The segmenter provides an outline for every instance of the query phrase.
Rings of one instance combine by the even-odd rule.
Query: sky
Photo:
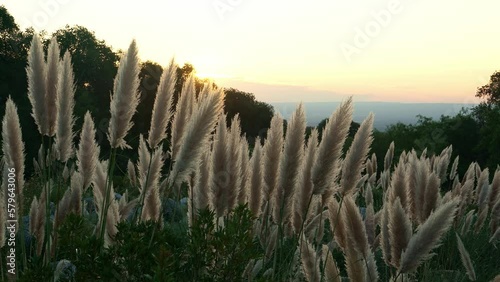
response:
[[[473,103],[480,101],[474,97],[478,87],[487,84],[491,75],[500,68],[500,33],[498,29],[500,0],[467,1],[463,0],[318,0],[314,1],[296,0],[147,0],[137,1],[115,0],[1,0],[22,29],[33,26],[37,31],[45,30],[50,33],[67,25],[81,25],[95,32],[98,39],[102,39],[115,50],[127,48],[133,38],[137,40],[141,61],[152,60],[165,66],[173,56],[178,64],[192,63],[199,77],[211,77],[218,86],[235,88],[254,94],[258,100],[269,102],[311,102],[340,101],[351,95],[358,101],[430,102]]]

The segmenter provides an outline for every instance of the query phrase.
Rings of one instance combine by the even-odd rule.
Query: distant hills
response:
[[[477,105],[475,104],[441,103],[409,103],[387,102],[354,102],[354,113],[353,120],[356,122],[362,122],[365,117],[372,111],[375,115],[374,128],[383,131],[390,125],[399,122],[407,124],[414,124],[418,120],[417,115],[438,119],[442,116],[454,116],[459,113],[462,108],[468,109]],[[309,102],[304,104],[308,123],[308,126],[315,126],[323,119],[329,117],[334,110],[339,106],[340,102]],[[289,119],[298,104],[299,103],[280,102],[282,103],[270,103],[285,119]]]

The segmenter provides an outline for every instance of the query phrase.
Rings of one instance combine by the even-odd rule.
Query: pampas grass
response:
[[[255,142],[254,149],[250,161],[251,165],[250,176],[249,207],[252,212],[254,216],[259,217],[261,210],[261,206],[263,182],[262,177],[263,173],[262,160],[262,148],[260,138],[258,137]]]
[[[238,270],[225,277],[232,280],[244,277],[250,280],[274,280],[341,281],[340,273],[346,273],[352,281],[392,280],[425,279],[439,266],[448,271],[455,265],[455,257],[441,259],[448,250],[450,236],[444,236],[452,226],[463,235],[465,244],[477,248],[470,239],[476,236],[496,245],[500,236],[500,169],[496,171],[490,187],[487,170],[473,162],[462,179],[457,172],[459,157],[455,158],[448,174],[452,151],[451,145],[436,155],[430,150],[402,152],[393,165],[395,146],[392,142],[385,155],[382,173],[377,172],[377,155],[369,153],[372,140],[373,114],[369,115],[360,126],[347,152],[343,152],[353,113],[352,98],[347,99],[331,116],[318,145],[318,131],[313,129],[305,147],[306,120],[304,108],[301,103],[290,118],[284,137],[284,120],[278,113],[272,117],[266,140],[257,139],[252,150],[242,132],[239,115],[234,116],[228,129],[227,116],[223,112],[224,92],[208,82],[197,96],[195,88],[196,79],[192,74],[184,83],[175,113],[171,111],[178,68],[172,60],[162,74],[152,111],[151,125],[147,138],[139,135],[138,162],[124,159],[117,149],[128,148],[125,138],[132,124],[131,120],[138,102],[139,64],[135,40],[121,60],[115,80],[110,109],[111,115],[108,136],[112,149],[108,159],[100,161],[95,128],[90,112],[85,115],[76,157],[73,153],[73,115],[75,86],[69,52],[60,63],[56,39],[51,40],[46,64],[39,37],[35,35],[30,50],[27,72],[29,80],[28,95],[33,107],[33,116],[41,134],[43,143],[35,160],[40,187],[43,191],[31,201],[29,232],[34,236],[34,256],[30,258],[25,250],[23,267],[30,269],[39,257],[46,268],[67,251],[58,244],[75,223],[94,226],[95,248],[76,248],[78,257],[89,257],[89,251],[106,258],[113,267],[127,259],[119,248],[127,247],[128,241],[145,240],[148,246],[154,248],[157,239],[170,240],[180,234],[187,236],[186,242],[173,248],[169,243],[162,245],[158,258],[158,269],[176,267],[180,264],[162,263],[164,254],[174,253],[185,271],[193,263],[198,269],[193,280],[203,280],[220,267],[227,267],[223,272]],[[19,121],[14,103],[9,97],[2,126],[2,148],[6,167],[15,167],[22,188],[24,160]],[[162,216],[170,207],[161,205],[166,196],[175,198],[184,214],[178,214],[166,225]],[[457,234],[457,246],[470,279],[476,279],[469,254]],[[83,208],[82,196],[91,185],[98,223]],[[115,166],[120,169],[126,161],[130,186],[116,187]],[[439,245],[443,237],[447,240],[436,259],[417,272],[419,267]],[[4,168],[0,208],[5,209],[6,173]],[[146,227],[140,237],[136,236],[139,223]],[[187,194],[187,218],[181,199]],[[124,194],[118,202],[115,198],[114,188]],[[56,206],[55,217],[51,219],[51,201]],[[5,213],[0,213],[0,226],[5,226]],[[163,152],[165,139],[169,143],[169,152]],[[0,234],[0,246],[5,243],[5,234]],[[128,267],[124,278],[133,278]],[[228,259],[220,256],[221,252],[230,252]],[[167,128],[171,129],[171,137],[168,141]],[[475,233],[469,232],[473,223]],[[164,160],[171,165],[164,168]],[[78,216],[69,218],[71,212]]]
[[[40,134],[44,135],[48,135],[48,130],[46,122],[46,116],[45,99],[47,88],[47,84],[46,79],[47,75],[46,64],[44,59],[44,55],[42,43],[40,37],[35,33],[32,39],[31,46],[28,53],[28,64],[26,68],[28,83],[28,97],[32,106],[32,114]]]
[[[214,90],[211,94],[205,96],[199,101],[199,105],[195,111],[186,128],[186,131],[183,135],[183,139],[180,146],[176,161],[169,176],[170,184],[176,186],[187,180],[187,176],[196,169],[196,165],[199,161],[201,157],[201,154],[208,144],[210,134],[214,128],[219,117],[222,114],[224,94],[222,90]]]
[[[57,92],[57,99],[58,103],[57,108],[57,122],[55,143],[60,161],[65,163],[73,154],[73,142],[74,132],[73,134],[74,118],[73,114],[74,102],[75,86],[70,53],[66,52],[60,65]]]
[[[45,103],[45,122],[47,131],[47,135],[51,137],[56,133],[56,124],[58,117],[58,85],[58,81],[60,77],[59,68],[60,63],[59,56],[60,52],[59,47],[57,41],[55,37],[53,37],[50,42],[48,49],[47,56],[47,76],[46,78],[47,82],[46,86]]]
[[[216,132],[213,143],[211,170],[209,183],[212,196],[211,203],[212,201],[212,206],[215,210],[218,217],[222,216],[226,208],[227,202],[225,189],[227,189],[228,181],[228,173],[227,169],[229,154],[228,155],[227,136],[228,134],[226,124],[226,115],[221,115],[218,122]]]
[[[498,202],[500,201],[500,167],[496,169],[491,185],[491,186],[488,205],[490,210],[493,210],[493,206]]]
[[[193,105],[195,94],[195,87],[194,76],[190,74],[183,85],[181,93],[178,102],[177,102],[175,114],[173,118],[171,130],[171,151],[172,159],[175,161],[179,150],[184,132],[184,128],[186,127],[190,117],[192,109],[195,106]]]
[[[92,118],[89,112],[87,112],[84,117],[84,121],[81,133],[80,138],[79,148],[76,155],[77,157],[77,167],[82,176],[82,187],[84,192],[88,188],[93,179],[97,164],[99,160],[99,154],[100,150],[95,140],[96,131],[94,125]]]
[[[5,114],[2,123],[2,148],[4,164],[3,166],[3,170],[7,170],[14,169],[15,179],[15,196],[18,210],[22,211],[24,180],[24,164],[25,160],[24,149],[24,144],[22,141],[22,133],[16,106],[10,97],[6,101]],[[5,187],[8,181],[4,177]],[[16,213],[18,219],[20,215]],[[8,193],[6,189],[4,193]]]
[[[168,67],[163,70],[157,90],[152,112],[151,123],[148,136],[148,143],[151,149],[156,148],[161,141],[166,138],[166,129],[171,116],[171,109],[175,84],[176,84],[176,74],[177,66],[172,58]]]
[[[399,198],[397,198],[389,209],[389,218],[388,223],[389,239],[391,251],[391,264],[397,269],[400,265],[400,258],[403,250],[405,250],[412,235],[412,227],[411,222],[402,206]]]
[[[283,147],[283,118],[278,114],[271,119],[270,127],[267,132],[267,137],[263,149],[263,174],[264,186],[263,201],[266,202],[270,201],[273,194],[277,188],[279,176],[279,161],[281,158]]]
[[[301,260],[306,279],[310,282],[319,282],[321,278],[319,260],[315,251],[311,243],[304,238],[302,238],[301,247]]]
[[[114,81],[113,94],[111,97],[110,108],[111,117],[108,130],[108,139],[112,148],[130,148],[124,139],[126,135],[133,125],[132,119],[139,101],[139,94],[138,90],[139,84],[139,63],[138,52],[135,40],[133,40],[130,45],[127,52],[121,59],[116,76]]]
[[[161,172],[163,161],[163,155],[161,150],[157,149],[152,153],[146,180],[142,181],[144,186],[141,191],[141,196],[144,201],[141,217],[142,221],[152,220],[157,221],[160,219],[161,207],[161,201],[159,191],[159,180]]]
[[[349,150],[347,151],[346,156],[343,162],[341,182],[342,191],[340,192],[344,195],[357,192],[356,187],[356,182],[360,175],[364,165],[364,161],[366,158],[373,140],[372,133],[373,121],[374,117],[371,113],[362,123],[356,134]]]
[[[303,163],[299,171],[298,180],[298,185],[297,190],[295,195],[294,212],[294,218],[293,222],[294,224],[295,232],[299,232],[303,223],[310,205],[309,200],[312,196],[313,188],[313,184],[311,179],[312,165],[314,161],[316,154],[318,143],[318,131],[314,129],[309,137],[307,144]]]
[[[433,212],[422,225],[418,228],[416,233],[411,238],[406,249],[401,255],[399,271],[401,273],[406,273],[415,271],[420,264],[431,257],[430,251],[438,246],[443,234],[447,232],[451,225],[455,216],[455,213],[457,208],[458,200],[455,199],[443,205]]]
[[[329,246],[323,245],[322,248],[322,259],[324,266],[324,276],[326,279],[326,281],[335,282],[340,282],[341,280],[340,272],[334,259],[328,247]]]
[[[302,104],[299,105],[293,114],[288,124],[287,129],[284,146],[284,150],[280,162],[280,168],[278,189],[275,194],[276,196],[275,201],[277,205],[275,212],[275,217],[279,223],[279,221],[288,221],[292,211],[292,206],[294,193],[296,193],[297,177],[299,168],[302,166],[305,134],[306,120],[304,109]]]
[[[226,194],[227,206],[228,212],[234,208],[237,203],[237,199],[239,195],[240,190],[241,178],[241,166],[242,168],[241,159],[241,131],[239,115],[238,114],[233,117],[231,122],[231,126],[226,142],[229,146],[228,151],[228,160],[227,167],[228,177],[227,186],[225,190]]]
[[[338,168],[337,168],[343,145],[347,136],[352,119],[353,108],[352,103],[352,98],[350,98],[342,103],[338,109],[332,114],[327,123],[323,132],[321,140],[312,169],[312,180],[314,185],[313,194],[321,194],[326,190],[331,188],[331,183],[335,182],[338,175]]]

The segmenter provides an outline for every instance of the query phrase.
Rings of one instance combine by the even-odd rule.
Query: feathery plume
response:
[[[347,101],[343,102],[340,106],[331,116],[324,129],[322,136],[322,140],[319,146],[312,169],[312,180],[314,185],[313,194],[321,194],[330,187],[338,175],[337,167],[344,143],[347,136],[352,119],[353,108],[352,107],[352,96]]]
[[[227,187],[225,190],[227,197],[227,206],[228,212],[234,208],[237,202],[237,198],[239,193],[239,186],[241,179],[241,152],[240,148],[241,132],[239,115],[237,113],[233,118],[231,122],[231,127],[226,142],[229,146],[228,151],[228,164],[227,169],[229,178]]]
[[[225,191],[227,189],[228,181],[228,163],[229,155],[227,141],[228,140],[227,135],[228,135],[226,123],[226,115],[224,114],[219,117],[213,144],[211,167],[212,171],[210,174],[210,189],[212,196],[211,202],[212,206],[215,210],[218,217],[222,216],[226,208],[227,201],[226,196],[227,195]]]
[[[28,53],[28,65],[26,69],[28,81],[28,97],[32,106],[32,114],[40,134],[44,135],[48,135],[48,131],[46,121],[46,113],[45,102],[47,87],[47,83],[46,79],[47,75],[47,69],[44,57],[44,53],[42,43],[40,37],[35,33],[32,39],[30,49]]]
[[[341,184],[342,194],[345,195],[351,193],[356,193],[355,189],[356,183],[360,176],[366,158],[373,140],[372,132],[374,116],[371,112],[368,117],[363,121],[355,136],[343,162]]]
[[[111,118],[109,123],[108,134],[108,139],[112,148],[130,148],[124,139],[126,135],[133,125],[132,119],[139,101],[139,94],[138,89],[140,81],[139,80],[139,63],[138,52],[135,40],[133,40],[130,45],[127,52],[121,59],[114,82],[113,94],[111,98],[110,107]]]
[[[79,148],[77,152],[77,164],[78,170],[82,176],[83,182],[82,190],[86,191],[92,181],[94,174],[96,170],[96,165],[99,161],[99,155],[100,149],[95,140],[95,136],[96,132],[94,127],[94,123],[91,116],[88,110],[84,117],[84,121],[81,133],[80,138]]]
[[[190,74],[183,85],[181,93],[178,101],[176,106],[176,110],[173,119],[171,129],[171,154],[173,160],[175,160],[179,150],[185,129],[190,118],[191,112],[193,105],[190,104],[195,96],[195,85],[194,76]]]
[[[376,226],[374,215],[374,210],[373,203],[371,203],[367,205],[366,209],[366,213],[364,221],[366,232],[368,242],[369,246],[373,246],[375,240],[375,236]]]
[[[168,123],[170,119],[172,103],[172,99],[176,82],[176,76],[177,66],[172,58],[168,67],[163,70],[157,90],[152,112],[151,123],[148,135],[148,143],[150,148],[155,149],[162,140],[166,138],[166,131]]]
[[[347,236],[346,232],[347,228],[344,222],[341,217],[340,212],[340,206],[336,199],[333,196],[328,203],[329,218],[331,230],[334,235],[335,240],[341,249],[344,250],[347,248]]]
[[[424,221],[431,213],[435,208],[438,203],[440,181],[437,175],[433,172],[432,171],[428,178],[426,187],[424,193],[423,210],[421,210],[421,220]]]
[[[322,248],[322,258],[324,265],[324,272],[326,280],[326,281],[337,282],[341,282],[341,279],[340,272],[334,259],[331,252],[329,250],[327,245],[323,245]]]
[[[267,139],[264,144],[263,149],[263,171],[264,189],[263,202],[271,201],[271,199],[273,194],[277,188],[279,176],[279,161],[281,158],[283,147],[283,119],[279,114],[275,114],[271,120],[270,127],[267,132]]]
[[[74,118],[73,114],[75,89],[73,69],[72,71],[71,56],[67,50],[62,60],[59,74],[57,90],[57,99],[58,103],[57,108],[57,125],[55,134],[56,134],[55,142],[60,161],[65,162],[73,155],[73,142],[74,132],[73,134]]]
[[[384,169],[385,171],[390,170],[393,158],[394,158],[394,149],[395,145],[394,144],[394,140],[390,145],[386,153],[384,160]]]
[[[120,219],[117,201],[112,198],[110,199],[108,208],[107,209],[107,214],[103,214],[106,208],[103,204],[105,198],[107,179],[107,173],[108,161],[102,161],[97,164],[95,174],[93,181],[93,192],[95,204],[96,208],[97,208],[98,222],[102,221],[103,217],[105,217],[105,224],[103,232],[104,232],[104,247],[106,248],[111,245],[114,241],[114,237],[118,231],[116,225]],[[110,195],[114,195],[114,190],[112,186],[110,190]],[[101,232],[98,225],[96,227],[97,232]]]
[[[241,163],[240,178],[240,182],[238,185],[240,189],[238,196],[238,203],[243,204],[248,202],[249,190],[250,165],[248,143],[245,136],[243,136],[240,141],[240,149]]]
[[[351,276],[357,267],[353,266],[352,263],[357,264],[362,263],[366,272],[365,277],[370,281],[378,281],[378,274],[374,256],[368,245],[368,240],[366,234],[366,230],[360,212],[353,199],[352,196],[345,196],[341,212],[342,221],[343,221],[346,228],[347,240],[347,247],[345,251],[348,271],[350,277],[354,277],[358,275]]]
[[[303,104],[301,103],[294,112],[288,124],[284,146],[284,150],[280,162],[280,168],[278,189],[275,194],[275,201],[278,205],[275,211],[275,217],[278,222],[283,222],[288,221],[292,210],[293,197],[296,189],[297,181],[297,177],[299,169],[302,166],[303,156],[305,131],[306,127],[306,119]]]
[[[466,270],[467,274],[467,275],[471,281],[475,281],[476,280],[476,276],[474,268],[468,252],[463,244],[463,243],[458,234],[455,234],[456,236],[457,241],[458,249],[460,253],[462,263]]]
[[[479,208],[479,212],[485,208],[488,204],[489,188],[489,169],[485,168],[480,174],[479,178],[477,182],[476,190],[477,204]]]
[[[423,224],[419,226],[416,233],[411,238],[406,249],[401,255],[399,271],[402,273],[406,273],[414,271],[422,262],[430,257],[430,251],[439,245],[442,235],[446,233],[451,226],[454,219],[457,206],[459,200],[455,199],[441,206],[431,214]]]
[[[25,159],[24,148],[24,144],[22,141],[22,133],[16,106],[9,96],[6,103],[5,114],[2,123],[2,147],[4,163],[4,170],[9,170],[14,169],[15,177],[15,194],[18,211],[22,211],[24,180],[24,163]],[[4,177],[4,182],[7,183],[7,178]],[[20,215],[16,213],[18,218]]]
[[[490,221],[490,227],[492,234],[499,226],[500,228],[500,197],[497,197],[497,201],[496,202],[493,206],[491,210]]]
[[[251,173],[250,180],[249,207],[252,212],[254,216],[258,217],[260,215],[261,201],[262,195],[261,195],[263,184],[262,176],[263,172],[262,163],[262,149],[261,142],[259,137],[257,137],[252,154],[250,161],[251,165],[250,175]]]
[[[36,239],[36,252],[40,257],[44,245],[45,233],[46,211],[46,200],[47,190],[49,189],[50,183],[45,183],[38,203],[38,207],[35,218],[30,218],[30,220],[33,220],[32,233]]]
[[[192,173],[196,169],[196,165],[199,161],[202,152],[206,147],[210,134],[214,128],[218,119],[222,112],[224,94],[222,90],[216,90],[213,93],[202,98],[198,107],[189,122],[184,133],[180,148],[170,176],[174,176],[170,180],[171,185],[179,186],[183,181],[187,180],[188,175]]]
[[[297,190],[295,198],[294,213],[294,227],[296,232],[299,232],[302,224],[306,215],[308,208],[309,200],[312,196],[313,184],[311,178],[312,167],[315,157],[317,149],[318,143],[318,131],[315,129],[313,129],[307,143],[307,147],[305,152],[304,161],[299,171]]]
[[[45,120],[47,131],[48,136],[53,136],[56,132],[56,126],[58,110],[57,108],[58,106],[58,96],[57,92],[59,76],[59,61],[60,52],[56,37],[53,37],[50,43],[48,48],[47,59],[47,79],[45,99],[45,106],[46,120]]]
[[[390,218],[389,213],[392,206],[389,202],[385,202],[383,207],[381,211],[380,227],[381,231],[380,236],[380,242],[383,258],[386,265],[392,265],[392,260],[391,237],[389,227]]]
[[[319,261],[317,257],[316,253],[311,243],[306,239],[302,236],[302,241],[300,245],[301,247],[301,257],[302,267],[304,271],[307,281],[312,282],[319,282],[321,277],[320,272]]]
[[[489,205],[490,210],[493,210],[493,205],[494,207],[495,203],[500,201],[500,168],[497,168],[496,170],[491,184],[489,198],[488,207]]]
[[[412,235],[412,229],[411,222],[406,213],[401,203],[399,198],[394,201],[394,202],[389,210],[389,220],[388,224],[389,232],[389,236],[391,251],[391,264],[398,269],[400,262],[401,255],[404,249],[405,250]]]
[[[128,160],[127,167],[127,173],[130,183],[132,186],[136,186],[137,184],[137,178],[136,174],[135,167],[131,160]]]
[[[142,192],[146,183],[147,179],[147,175],[149,168],[151,156],[143,137],[140,133],[139,140],[138,157],[137,168],[138,174],[139,190]]]
[[[455,158],[450,171],[449,179],[452,180],[457,176],[457,170],[459,161],[459,157],[457,154],[456,158]]]
[[[404,208],[407,208],[407,194],[408,186],[407,182],[405,178],[406,172],[406,167],[404,161],[400,159],[393,172],[391,176],[391,181],[389,187],[388,194],[387,192],[389,204],[392,204],[399,197],[401,204]]]
[[[141,219],[144,221],[151,220],[158,221],[160,217],[161,209],[161,201],[159,191],[159,180],[162,166],[163,162],[162,149],[156,149],[152,154],[150,163],[147,174],[147,178],[144,182],[144,185],[141,191],[142,197],[144,197],[144,203],[142,211]]]
[[[74,172],[71,177],[70,183],[71,185],[71,193],[70,200],[69,204],[71,209],[75,214],[80,215],[82,211],[82,181],[83,181],[81,173],[77,172]]]
[[[193,188],[193,202],[194,210],[195,216],[198,209],[199,210],[207,208],[209,204],[209,193],[208,186],[211,166],[210,159],[211,157],[210,152],[207,148],[202,154],[201,161],[198,166],[198,169],[195,174],[195,184]]]
[[[422,221],[421,213],[421,208],[423,204],[425,192],[425,188],[427,184],[428,178],[430,174],[430,169],[428,164],[423,160],[413,157],[409,163],[407,177],[407,205],[409,209],[411,216],[411,220],[421,223]]]

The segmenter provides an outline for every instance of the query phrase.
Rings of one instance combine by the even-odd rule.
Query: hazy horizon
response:
[[[414,103],[392,102],[354,102],[353,122],[361,123],[371,111],[375,116],[374,123],[374,128],[381,131],[385,131],[387,126],[395,124],[399,122],[406,124],[415,124],[418,120],[417,115],[419,115],[437,120],[442,116],[454,116],[460,112],[462,108],[469,109],[477,104],[440,103]],[[320,121],[330,116],[333,111],[340,105],[340,102],[305,102],[303,104],[305,109],[308,126],[317,126]],[[289,119],[294,111],[298,103],[290,102],[282,102],[280,103],[271,103],[276,112],[280,113],[285,119]]]
[[[296,0],[266,2],[262,0],[246,1],[213,0],[200,2],[192,0],[159,2],[151,0],[139,2],[116,1],[32,0],[4,0],[3,4],[13,16],[21,28],[33,27],[37,31],[45,30],[49,34],[68,25],[81,25],[95,32],[97,38],[103,40],[115,50],[127,48],[132,39],[136,39],[142,61],[151,60],[165,66],[173,56],[179,64],[192,63],[200,77],[211,77],[219,86],[230,87],[255,94],[263,102],[293,101],[338,101],[354,95],[355,101],[383,101],[445,103],[478,103],[478,99],[474,97],[477,88],[488,83],[500,60],[500,38],[491,35],[496,33],[496,11],[500,10],[500,2],[489,0],[481,2],[443,0],[439,2],[399,0],[349,1],[318,1],[314,3]]]

